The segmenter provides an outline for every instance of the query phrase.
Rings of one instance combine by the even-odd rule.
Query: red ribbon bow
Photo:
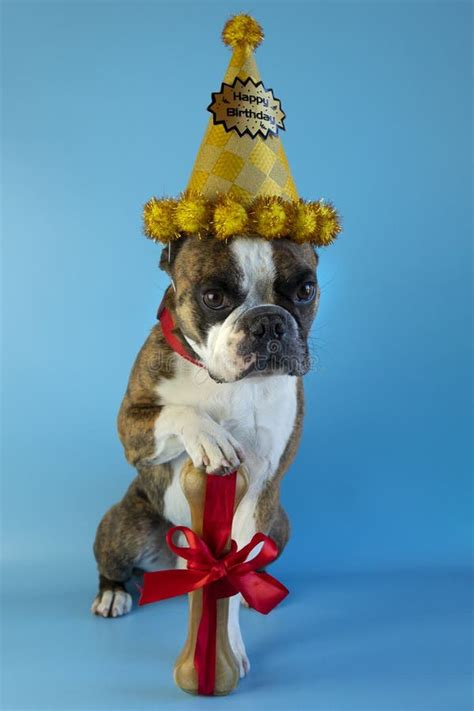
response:
[[[273,561],[278,556],[278,549],[274,541],[263,533],[256,533],[248,544],[238,551],[236,541],[231,541],[230,552],[221,554],[230,534],[235,494],[236,473],[226,476],[208,475],[207,479],[202,538],[188,527],[176,526],[167,531],[166,541],[172,551],[187,561],[187,569],[180,569],[145,573],[139,605],[146,604],[166,599],[203,588],[202,613],[197,635],[194,662],[198,677],[198,693],[208,695],[213,694],[215,681],[217,605],[217,600],[241,593],[250,606],[262,614],[267,614],[287,596],[289,590],[268,573],[256,571]],[[175,532],[181,532],[188,542],[188,547],[178,546],[172,541]],[[246,560],[257,546],[263,543],[261,549],[252,559]]]

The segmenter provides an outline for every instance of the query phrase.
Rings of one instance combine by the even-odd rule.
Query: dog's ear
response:
[[[169,243],[163,247],[160,258],[159,267],[169,275],[172,276],[172,271],[173,265],[177,255],[185,241],[186,237],[180,237],[180,238]]]

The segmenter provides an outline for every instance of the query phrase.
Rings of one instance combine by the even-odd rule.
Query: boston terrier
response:
[[[110,508],[99,524],[94,547],[99,573],[99,591],[92,604],[92,613],[109,619],[129,613],[133,600],[126,586],[134,574],[181,565],[165,545],[165,534],[171,525],[191,526],[190,511],[180,485],[180,472],[190,457],[195,466],[224,476],[243,465],[248,475],[249,488],[234,517],[232,537],[241,549],[258,530],[273,537],[281,553],[289,538],[289,521],[280,501],[280,482],[293,459],[300,439],[303,417],[303,395],[302,376],[311,368],[307,337],[318,307],[320,292],[316,275],[318,256],[312,246],[284,239],[269,241],[259,237],[237,237],[224,241],[183,237],[162,250],[160,265],[172,280],[160,307],[162,322],[155,325],[136,358],[118,417],[118,430],[128,461],[138,472],[121,501]],[[229,637],[243,677],[250,668],[239,626],[240,595],[229,599]]]

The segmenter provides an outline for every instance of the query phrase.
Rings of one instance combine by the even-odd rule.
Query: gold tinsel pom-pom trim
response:
[[[313,235],[317,235],[318,231],[318,218],[317,209],[318,203],[306,202],[302,200],[292,206],[291,236],[294,241],[299,242],[311,241]]]
[[[222,32],[222,39],[225,44],[233,48],[246,45],[254,49],[259,46],[264,37],[263,29],[254,18],[247,14],[240,14],[232,17],[226,22]]]
[[[214,207],[213,224],[215,237],[220,240],[224,240],[235,235],[244,233],[247,228],[249,220],[247,211],[243,205],[229,196],[225,196],[217,201]]]
[[[147,236],[157,239],[152,235],[160,235],[159,240],[165,242],[180,238],[180,232],[177,226],[175,218],[175,213],[177,201],[172,199],[161,199],[153,198],[148,201],[144,207],[143,215],[144,223],[144,231]]]
[[[289,234],[290,226],[289,222],[291,203],[274,196],[263,196],[255,198],[251,208],[251,219],[253,231],[257,234],[267,239],[273,239],[282,237]]]
[[[320,224],[319,237],[319,242],[320,246],[326,246],[330,245],[341,230],[337,213],[332,204],[321,202],[317,205],[318,220]]]
[[[258,196],[248,207],[235,198],[227,195],[210,200],[197,193],[185,193],[178,200],[152,198],[144,207],[144,233],[151,239],[158,242],[166,243],[185,235],[199,238],[210,236],[223,240],[236,236],[246,234],[267,239],[287,238],[299,243],[310,243],[320,247],[330,245],[341,230],[338,214],[332,204],[321,201],[307,202],[302,200],[291,202],[275,196]]]
[[[175,211],[175,219],[179,230],[188,235],[204,236],[210,230],[211,212],[211,208],[209,203],[203,196],[195,195],[185,195],[178,201]]]

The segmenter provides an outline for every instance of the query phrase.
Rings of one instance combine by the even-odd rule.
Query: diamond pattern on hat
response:
[[[230,138],[230,134],[226,132],[222,125],[218,125],[214,126],[211,121],[208,126],[205,139],[208,144],[219,147],[224,147],[228,143]]]
[[[240,47],[237,46],[234,50],[229,63],[224,79],[224,83],[231,84],[237,76],[244,81],[249,77],[250,77],[256,82],[260,81],[260,75],[252,50],[248,46]]]
[[[248,135],[240,136],[234,131],[227,132],[222,125],[214,125],[211,117],[205,132],[188,185],[188,190],[196,191],[211,199],[220,194],[231,194],[247,204],[260,195],[273,195],[296,201],[298,196],[285,153],[279,136],[268,136],[265,140],[260,136],[253,138]],[[233,52],[224,79],[224,83],[231,84],[237,76],[244,82],[249,76],[256,82],[260,81],[260,76],[252,50],[249,46],[236,47]]]
[[[288,178],[288,171],[286,167],[282,163],[279,159],[278,161],[274,161],[273,165],[269,173],[269,177],[277,183],[280,187],[284,189],[286,183]]]
[[[187,188],[189,191],[203,193],[206,183],[208,179],[209,175],[207,171],[199,170],[194,170],[193,172]]]
[[[250,162],[268,175],[275,163],[275,155],[264,141],[258,141],[256,144],[249,157]]]
[[[235,182],[238,186],[243,188],[249,192],[254,197],[260,193],[260,188],[267,176],[261,170],[249,162],[247,162]]]
[[[212,173],[228,180],[234,182],[244,166],[244,159],[234,153],[225,150],[219,157],[212,170]]]
[[[265,142],[269,149],[279,156],[284,156],[286,161],[286,156],[284,152],[282,142],[278,136],[274,136],[270,134],[267,138]]]
[[[224,194],[228,194],[230,189],[232,185],[231,181],[216,175],[211,175],[207,178],[205,190],[205,194],[210,195],[214,197]]]
[[[270,196],[278,194],[283,197],[281,189],[276,182],[267,176],[262,184],[261,184],[259,192],[262,195],[268,195]]]
[[[208,172],[210,172],[216,163],[222,153],[222,149],[216,146],[208,144],[202,144],[196,159],[195,169],[201,170],[205,170]]]
[[[229,191],[229,195],[237,200],[240,200],[243,204],[247,204],[252,201],[254,196],[246,190],[235,184],[233,184]]]
[[[283,196],[292,201],[298,201],[299,195],[297,190],[296,185],[291,175],[289,175],[286,184],[285,184]]]
[[[245,159],[250,155],[255,146],[255,140],[248,135],[240,136],[234,131],[227,135],[231,136],[230,137],[228,143],[226,145],[227,150],[232,152],[240,156]]]

